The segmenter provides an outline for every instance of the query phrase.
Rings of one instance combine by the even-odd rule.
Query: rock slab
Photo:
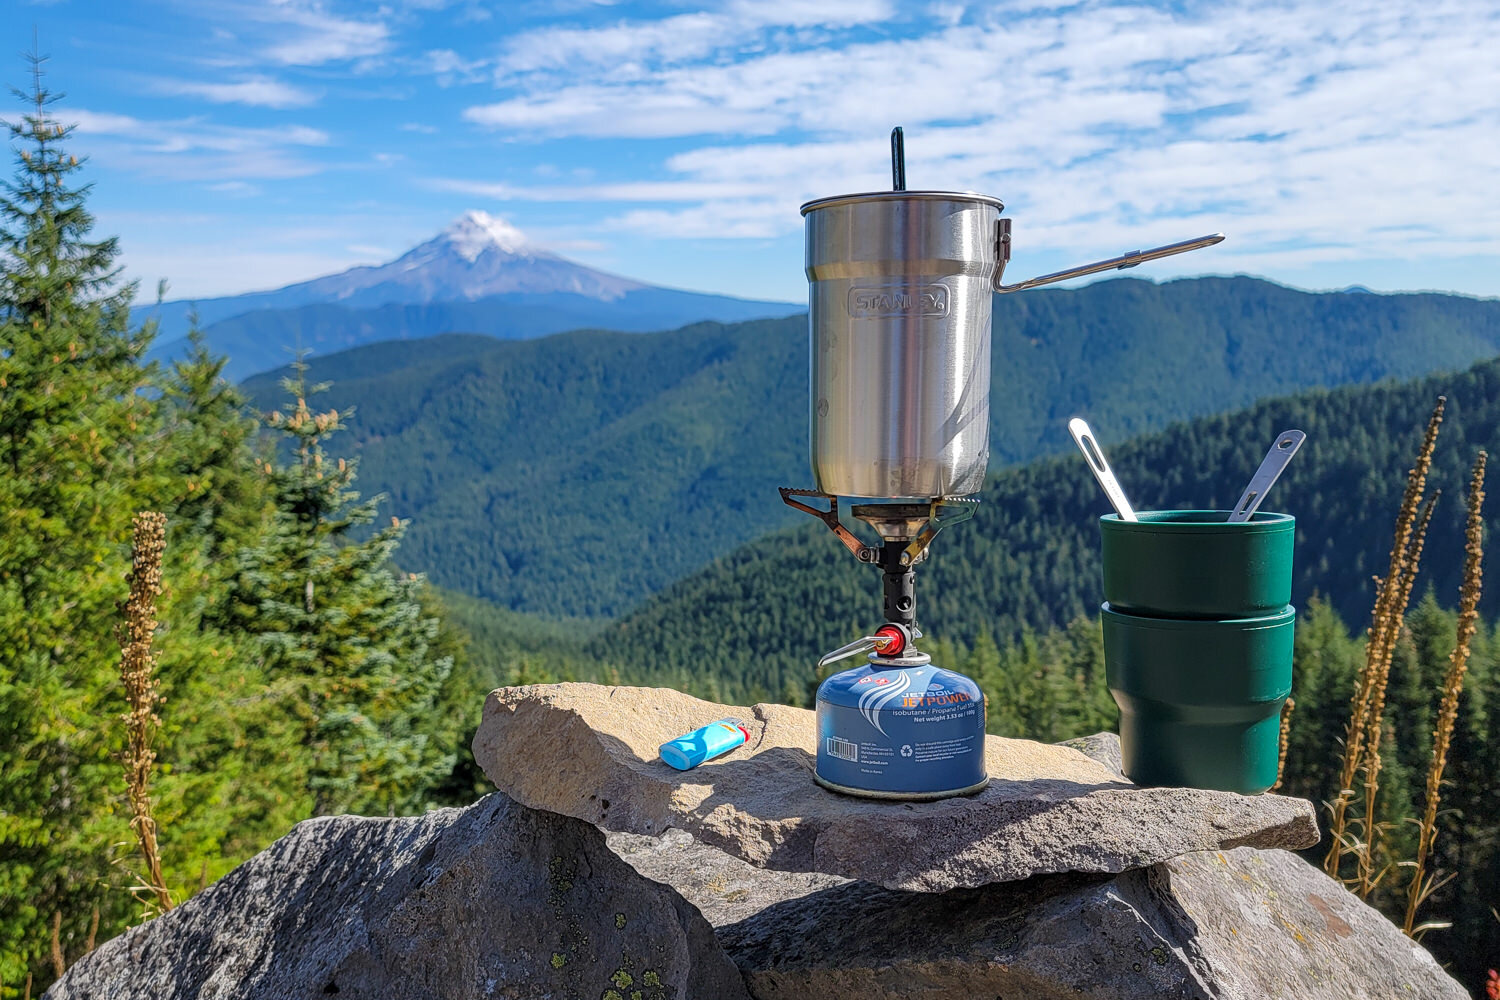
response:
[[[182,906],[101,946],[72,967],[46,994],[46,1000],[91,1000],[95,998],[324,1000],[329,996],[386,1000],[466,1000],[470,998],[572,998],[639,1000],[746,999],[742,978],[714,938],[711,926],[676,891],[640,876],[606,847],[600,831],[570,818],[538,813],[495,793],[467,808],[437,810],[417,818],[376,819],[344,816],[310,820]]]
[[[782,705],[731,706],[702,701],[671,690],[567,683],[503,688],[490,693],[473,746],[476,760],[499,789],[526,805],[578,818],[609,830],[651,835],[676,827],[755,866],[793,872],[818,872],[871,882],[891,889],[936,892],[1064,872],[1115,873],[1149,866],[1186,853],[1243,846],[1298,849],[1318,842],[1313,806],[1304,800],[1189,789],[1136,787],[1099,760],[1071,747],[987,736],[988,787],[976,795],[930,803],[885,802],[841,796],[814,784],[815,713]],[[677,772],[658,759],[659,744],[725,716],[738,717],[751,733],[748,745],[691,771]]]
[[[868,1000],[873,997],[1138,1000],[1173,998],[1204,1000],[1394,1000],[1401,997],[1464,1000],[1466,992],[1385,918],[1293,853],[1249,849],[1189,854],[1158,865],[1117,875],[1055,875],[944,893],[906,893],[825,875],[798,875],[762,870],[674,831],[659,838],[611,833],[607,842],[644,876],[675,887],[709,919],[757,1000],[814,997],[824,1000]]]

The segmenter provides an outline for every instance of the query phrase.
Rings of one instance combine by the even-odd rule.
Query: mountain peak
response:
[[[521,231],[504,220],[490,215],[484,211],[471,209],[463,213],[440,234],[440,238],[449,244],[458,254],[471,263],[490,248],[497,248],[508,254],[529,253],[532,249],[531,244]]]

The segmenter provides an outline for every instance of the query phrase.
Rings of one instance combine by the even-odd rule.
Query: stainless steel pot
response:
[[[985,196],[942,192],[886,192],[816,200],[801,207],[806,220],[806,269],[810,284],[811,377],[811,461],[817,489],[835,495],[871,498],[928,498],[975,493],[982,485],[988,458],[992,279],[998,268],[996,233],[1002,202]]]
[[[991,346],[991,296],[1135,264],[1220,242],[1219,234],[1126,255],[1007,286],[1000,282],[1010,254],[1010,220],[1001,218],[1003,204],[996,198],[971,193],[900,190],[823,198],[801,206],[806,222],[806,271],[810,284],[810,453],[817,490],[850,498],[925,499],[971,495],[981,488],[988,462]],[[897,159],[897,185],[904,183],[904,168]]]

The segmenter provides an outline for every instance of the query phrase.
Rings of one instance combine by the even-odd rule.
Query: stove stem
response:
[[[916,624],[915,568],[901,558],[907,549],[906,541],[886,541],[881,548],[880,561],[883,577],[884,617],[888,621],[914,629]]]

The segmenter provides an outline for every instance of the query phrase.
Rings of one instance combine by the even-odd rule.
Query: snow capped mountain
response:
[[[440,233],[387,264],[362,266],[273,290],[205,300],[164,303],[160,312],[142,310],[160,318],[165,336],[174,337],[185,331],[185,317],[195,305],[204,324],[252,311],[329,304],[363,308],[397,305],[422,305],[440,302],[470,302],[499,295],[565,293],[603,302],[615,301],[630,292],[655,287],[580,265],[530,242],[520,230],[502,219],[475,209],[462,214]]]
[[[284,363],[296,347],[327,352],[382,340],[422,338],[445,332],[469,332],[509,338],[532,337],[584,327],[640,332],[667,329],[702,320],[729,322],[790,314],[800,308],[797,304],[762,302],[668,289],[646,284],[584,266],[534,244],[510,222],[473,209],[462,214],[440,233],[386,264],[353,268],[274,290],[194,302],[178,301],[138,310],[137,321],[155,317],[161,326],[149,356],[165,361],[181,355],[190,312],[196,310],[212,350],[229,355],[228,373],[237,378]]]
[[[519,229],[484,212],[471,209],[434,237],[389,263],[371,267],[359,267],[282,289],[277,294],[297,298],[296,302],[282,302],[277,305],[325,302],[359,306],[427,303],[441,301],[471,301],[499,294],[565,292],[608,302],[646,285],[580,265],[532,244]]]

